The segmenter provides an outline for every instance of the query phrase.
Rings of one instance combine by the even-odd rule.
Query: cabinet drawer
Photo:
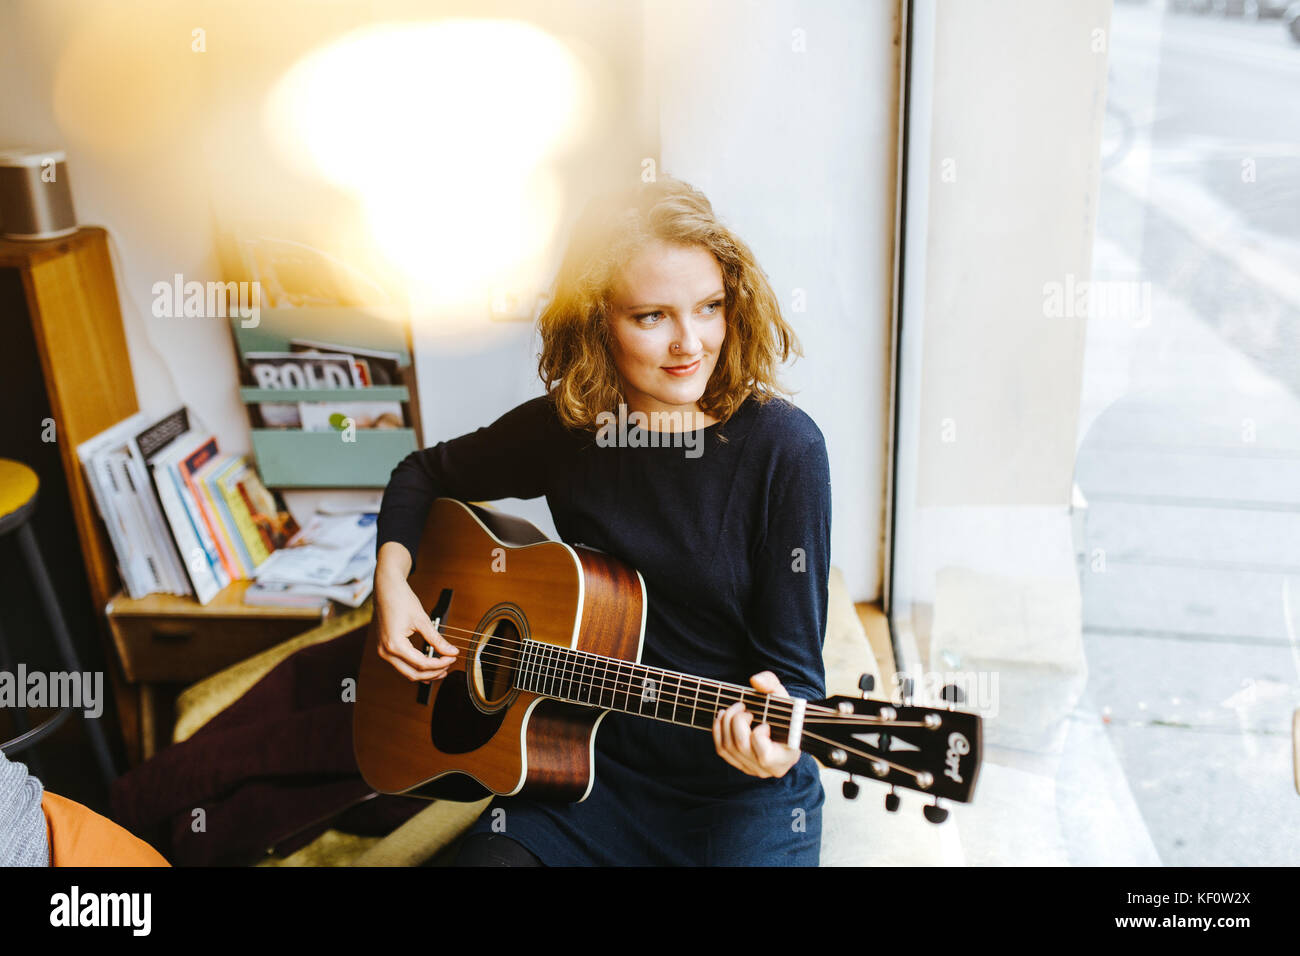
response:
[[[301,619],[266,619],[194,617],[158,618],[109,615],[110,629],[127,679],[132,682],[193,682],[307,631],[319,623]]]

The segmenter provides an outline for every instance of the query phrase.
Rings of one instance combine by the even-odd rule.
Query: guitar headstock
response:
[[[935,708],[862,697],[835,696],[819,701],[809,701],[804,718],[800,747],[827,768],[847,772],[851,779],[845,783],[845,795],[853,799],[859,790],[854,778],[864,778],[892,786],[885,807],[891,811],[898,808],[898,798],[892,788],[908,789],[936,798],[934,805],[925,807],[926,818],[941,823],[948,813],[936,801],[941,798],[963,803],[971,801],[982,757],[982,720],[978,715],[947,708]]]

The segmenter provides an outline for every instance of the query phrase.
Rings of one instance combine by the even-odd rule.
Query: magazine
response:
[[[264,389],[335,389],[356,387],[358,383],[351,356],[303,351],[299,352],[248,352],[244,357],[255,386]]]
[[[373,573],[377,534],[376,513],[343,515],[316,515],[285,547],[271,555],[256,575],[259,582],[334,587]]]
[[[348,345],[334,344],[307,339],[291,339],[289,345],[291,350],[299,354],[328,354],[343,355],[355,362],[359,361],[364,363],[366,380],[363,384],[378,386],[402,385],[401,357],[398,353]]]

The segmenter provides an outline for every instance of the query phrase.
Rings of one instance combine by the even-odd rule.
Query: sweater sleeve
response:
[[[47,819],[42,808],[43,787],[40,780],[28,773],[25,764],[11,761],[0,750],[0,867],[44,867],[50,865]]]
[[[490,501],[506,498],[532,499],[546,494],[548,483],[548,456],[555,444],[545,395],[512,409],[489,426],[411,453],[393,469],[382,499],[377,522],[377,548],[392,540],[403,544],[411,555],[414,568],[418,548],[433,500],[442,496],[464,501]]]
[[[828,455],[820,432],[814,441],[780,465],[772,478],[766,532],[755,562],[749,617],[755,671],[770,670],[777,675],[790,695],[815,700],[826,696],[823,648],[828,612],[828,591],[830,560],[831,492]]]

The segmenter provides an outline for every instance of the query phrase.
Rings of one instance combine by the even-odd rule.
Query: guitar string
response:
[[[869,762],[882,762],[894,770],[917,778],[922,771],[912,769],[889,759],[877,752],[865,751],[836,740],[824,737],[805,729],[804,736],[846,751]],[[660,705],[667,702],[665,696],[661,696],[656,699],[655,714],[651,715],[640,713],[640,716],[649,717],[682,726],[688,726],[697,729],[706,729],[697,724],[674,719],[677,706],[685,707],[674,702],[672,712],[674,716],[666,718],[659,715],[658,710]],[[915,722],[882,724],[877,726],[892,728],[904,726],[923,727],[920,723]],[[783,726],[776,722],[770,722],[776,728],[788,730],[788,725]],[[674,696],[674,701],[686,699]],[[567,679],[564,683],[577,683]],[[535,646],[543,643],[534,641]],[[829,721],[815,721],[820,724]],[[548,647],[555,647],[555,645],[544,645]],[[861,777],[869,774],[860,773]],[[456,629],[449,626],[449,630]],[[439,624],[440,631],[443,625]],[[592,684],[593,687],[601,685]],[[597,704],[591,706],[604,706]]]
[[[672,695],[673,701],[698,701],[698,693],[686,692],[684,682],[712,685],[719,703],[724,695],[740,695],[740,702],[748,704],[752,702],[756,711],[759,703],[766,703],[768,714],[793,716],[794,704],[777,696],[739,685],[662,669],[653,669],[649,666],[529,639],[518,641],[501,637],[503,643],[524,648],[524,652],[515,657],[492,652],[498,663],[525,665],[539,673],[543,680],[560,682],[568,687],[585,688],[612,687],[613,692],[641,696],[643,689],[630,682],[638,669],[643,675],[654,675],[657,688],[668,688],[671,682],[677,686]],[[523,654],[538,648],[582,656],[583,660],[571,661],[571,667],[593,669],[603,667],[607,675],[611,663],[620,669],[627,668],[634,672],[631,676],[618,672],[613,682],[603,679],[588,680],[585,676],[568,676],[563,668],[563,662],[553,661],[542,654],[523,661]],[[440,623],[439,629],[461,631],[473,635],[491,636],[484,633]],[[834,714],[832,709],[809,704],[818,710]],[[660,700],[669,696],[658,690]],[[465,648],[473,648],[472,640]]]
[[[732,694],[739,693],[760,699],[769,695],[779,708],[788,707],[793,715],[793,704],[761,691],[743,686],[668,670],[651,668],[647,665],[551,644],[533,639],[513,640],[488,633],[451,625],[444,623],[439,624],[439,630],[457,631],[476,636],[497,637],[503,644],[533,648],[539,647],[570,654],[581,655],[594,663],[573,662],[574,667],[594,667],[607,662],[645,672],[675,677],[678,689],[683,688],[683,680],[695,682],[707,682]],[[876,715],[854,714],[842,714],[831,708],[808,702],[805,723],[841,723],[895,727],[926,727],[922,722],[885,720]],[[546,673],[545,679],[583,687],[602,687],[601,678],[594,682],[568,676],[560,664],[550,665],[543,656],[529,662],[529,666]],[[480,655],[493,657],[496,663],[512,664],[522,659],[505,654],[485,652]],[[632,693],[636,685],[614,681],[618,692]],[[471,642],[459,646],[469,649],[475,645]],[[457,644],[457,639],[448,638],[450,643]],[[610,687],[606,680],[602,686]]]
[[[789,708],[789,716],[793,716],[793,705],[773,695],[740,685],[659,669],[632,662],[530,639],[514,640],[497,636],[502,643],[524,647],[525,652],[534,648],[542,648],[574,655],[581,655],[588,660],[571,662],[572,667],[593,669],[602,665],[608,674],[608,662],[620,668],[640,669],[651,674],[675,678],[676,689],[671,695],[657,691],[657,699],[676,708],[698,700],[698,693],[685,690],[684,681],[713,684],[720,702],[723,694],[757,698],[759,702],[768,697],[768,714],[780,714],[784,708]],[[630,697],[642,695],[637,685],[618,679],[611,681],[606,677],[588,680],[564,669],[562,662],[552,662],[543,655],[525,661],[522,657],[490,652],[485,649],[479,656],[493,658],[495,663],[526,666],[543,681],[561,684],[568,688],[608,690],[613,694],[624,693]],[[926,728],[923,723],[915,721],[887,721],[875,715],[841,714],[830,708],[809,703],[808,708],[828,714],[823,717],[814,712],[806,712],[805,723],[830,724],[851,724],[897,728]],[[495,636],[487,633],[440,623],[439,631],[459,631],[478,636]],[[593,706],[605,705],[565,693],[558,697]],[[449,642],[468,650],[475,643],[458,644],[459,638],[448,637]],[[657,688],[668,688],[668,681],[656,680]],[[519,688],[536,693],[543,692],[530,688]],[[627,676],[619,673],[616,678]]]
[[[698,696],[686,697],[676,693],[668,694],[658,693],[653,701],[655,705],[653,714],[648,715],[639,709],[638,715],[696,729],[707,729],[694,722],[694,713],[698,708]],[[611,689],[608,682],[591,682],[566,676],[559,666],[546,664],[544,658],[526,660],[520,655],[497,655],[500,659],[532,670],[532,674],[546,681],[551,681],[572,687],[600,688],[602,701],[604,690]],[[869,762],[881,761],[893,770],[918,778],[921,771],[914,770],[889,759],[876,752],[865,751],[806,730],[804,736],[841,749]],[[517,645],[526,651],[538,648],[583,655],[602,662],[612,662],[620,666],[632,666],[646,669],[646,665],[640,665],[614,658],[609,658],[530,639],[515,640],[501,639],[504,643]],[[705,678],[697,678],[690,675],[679,675],[693,681],[708,681],[718,685],[719,692],[731,688],[744,694],[763,694],[739,685],[731,685]],[[612,696],[616,702],[617,693],[627,693],[629,702],[636,694],[632,684],[615,681]],[[474,636],[494,636],[486,633],[458,627],[440,622],[438,626],[440,634],[443,630],[464,632]],[[920,722],[903,722],[881,723],[877,717],[875,725],[883,728],[924,727]],[[684,709],[686,700],[692,701],[692,720],[688,722],[675,719],[677,709]],[[863,723],[847,719],[814,719],[812,723]],[[789,725],[775,720],[767,720],[774,728],[789,731]],[[663,717],[658,712],[663,704],[669,704],[671,717]],[[570,698],[560,697],[593,706],[601,707],[605,705],[582,700],[578,697]],[[665,676],[678,676],[677,672],[659,671]],[[450,643],[457,644],[458,639],[444,634]],[[552,696],[542,691],[531,691],[527,688],[519,688],[527,691]],[[472,642],[464,646],[468,649],[474,646]],[[836,715],[840,718],[847,718],[851,715]],[[667,685],[661,682],[656,685],[662,687]],[[627,686],[627,691],[618,690]],[[612,702],[611,707],[618,710]],[[679,680],[678,689],[682,689]]]
[[[596,707],[604,707],[603,698],[606,691],[612,696],[608,708],[685,726],[702,727],[694,721],[694,714],[715,716],[714,707],[735,692],[718,687],[715,702],[703,704],[711,696],[706,693],[702,701],[698,693],[689,693],[679,684],[674,690],[667,681],[656,681],[654,696],[646,698],[643,687],[628,680],[587,680],[555,664],[545,663],[545,658],[539,656],[536,660],[520,661],[520,667],[529,670],[523,676],[528,684],[536,684],[540,687],[513,685],[525,691]],[[767,723],[776,729],[789,730],[789,721],[782,720],[780,710],[769,706]],[[693,719],[689,722],[676,719],[676,712],[691,709]],[[598,700],[582,699],[581,690],[594,691]],[[755,706],[746,710],[757,716],[763,709]],[[625,694],[624,707],[618,707],[618,694]],[[651,713],[645,713],[644,704],[653,704]],[[661,708],[667,708],[670,717],[660,713]],[[634,709],[631,705],[634,700],[642,703]],[[761,696],[761,692],[749,691],[751,695]],[[738,701],[727,700],[728,706]],[[513,663],[519,658],[507,658]]]
[[[808,733],[807,736],[843,749],[849,753],[859,756],[869,761],[879,761],[883,762],[893,769],[917,777],[921,772],[895,763],[880,755],[861,751],[836,741]],[[862,776],[868,776],[865,774],[858,774]]]
[[[445,630],[462,632],[471,636],[496,637],[503,644],[514,647],[517,653],[513,655],[486,650],[481,656],[492,656],[496,663],[525,665],[546,672],[546,680],[560,680],[566,684],[587,687],[600,687],[600,682],[565,675],[561,662],[551,660],[542,655],[536,655],[525,663],[523,657],[528,651],[536,649],[550,650],[570,655],[579,655],[583,660],[572,661],[571,666],[578,668],[592,668],[602,666],[608,671],[610,663],[622,670],[641,671],[643,676],[656,677],[656,686],[667,686],[667,682],[658,678],[671,678],[679,690],[684,687],[683,680],[711,685],[721,693],[749,695],[761,701],[767,696],[779,712],[784,708],[788,715],[793,715],[794,702],[741,685],[655,668],[642,664],[551,644],[533,639],[509,639],[487,633],[449,625],[444,622],[438,625],[439,632]],[[466,650],[472,649],[475,641],[448,637],[449,642]],[[635,688],[630,680],[626,683],[614,682],[617,688]],[[806,705],[835,714],[832,709],[809,703]]]

